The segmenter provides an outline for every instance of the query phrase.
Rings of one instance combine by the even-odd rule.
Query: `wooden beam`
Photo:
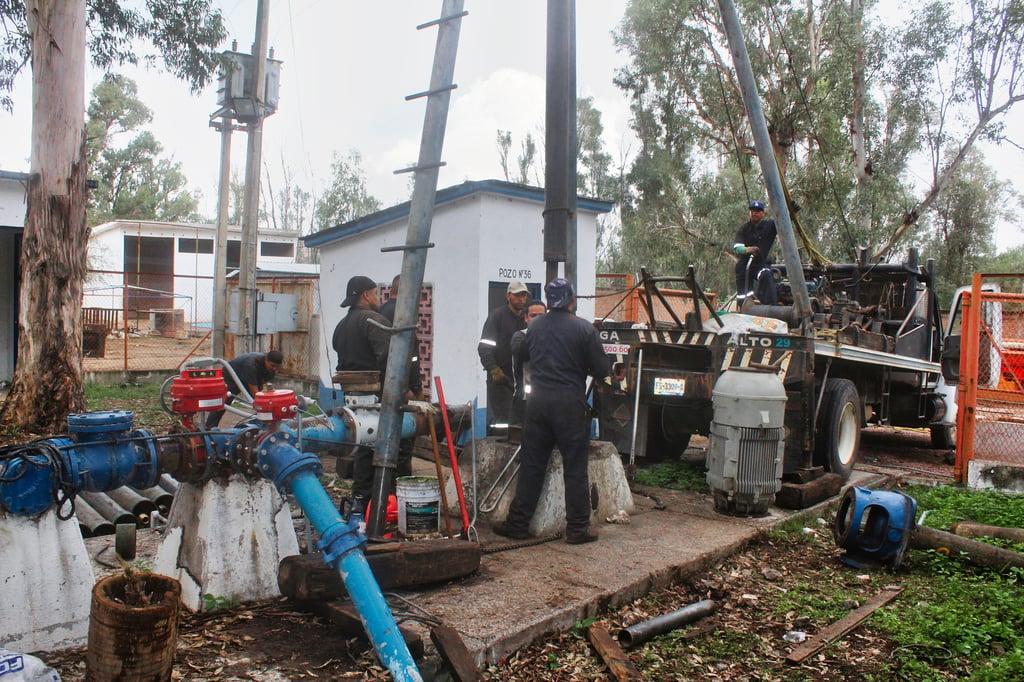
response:
[[[795,648],[786,658],[788,663],[799,664],[831,642],[852,630],[869,617],[874,611],[893,600],[903,591],[902,587],[895,589],[887,589],[864,605],[855,610],[840,620],[833,623]]]
[[[449,671],[456,682],[476,682],[482,678],[473,658],[459,634],[455,629],[445,625],[441,625],[431,628],[430,637],[440,656],[449,667]]]
[[[630,682],[643,679],[639,672],[617,642],[612,637],[607,628],[601,625],[592,625],[587,631],[588,639],[609,669],[613,677],[619,682]]]

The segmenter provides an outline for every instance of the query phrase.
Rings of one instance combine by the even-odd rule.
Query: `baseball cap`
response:
[[[507,293],[510,294],[528,293],[528,289],[522,281],[518,280],[512,280],[508,285],[507,289]]]
[[[766,207],[764,203],[760,201],[752,201],[749,206],[749,210],[764,211]]]
[[[552,309],[567,308],[569,307],[575,295],[572,285],[567,279],[561,278],[557,278],[550,281],[545,288],[545,292],[547,297],[548,307]]]
[[[348,282],[346,289],[346,297],[340,307],[348,307],[354,304],[363,293],[370,290],[376,289],[376,283],[371,279],[365,276],[353,276]]]

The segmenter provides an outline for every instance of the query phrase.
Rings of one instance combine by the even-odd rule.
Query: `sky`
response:
[[[285,166],[301,187],[319,193],[330,179],[331,153],[361,152],[369,192],[389,206],[410,198],[410,175],[395,176],[392,171],[412,165],[417,157],[426,99],[405,102],[405,95],[427,90],[437,32],[433,27],[418,31],[414,27],[439,16],[442,0],[377,0],[369,3],[346,0],[271,0],[269,42],[277,59],[283,60],[279,110],[264,123],[263,158],[276,189]],[[463,19],[445,142],[439,189],[473,179],[502,178],[495,136],[499,129],[513,132],[512,157],[527,132],[543,139],[546,0],[464,0],[468,15]],[[170,156],[181,162],[191,185],[202,193],[200,212],[215,216],[220,146],[219,136],[209,125],[209,117],[217,108],[215,83],[196,96],[169,74],[139,68],[119,70],[138,82],[141,100],[153,111],[152,131]],[[620,22],[628,0],[577,0],[577,95],[593,97],[602,117],[605,145],[616,165],[628,162],[639,146],[629,127],[629,111],[625,95],[612,83],[617,69],[627,60],[616,50],[612,34]],[[26,72],[16,82],[14,115],[0,112],[0,170],[28,170],[31,105],[30,79]],[[214,0],[225,16],[229,39],[237,39],[239,51],[250,52],[255,26],[256,0]],[[1024,179],[1017,170],[1024,164],[1024,151],[1007,146],[985,150],[987,158],[1024,195]],[[1000,250],[1024,243],[1022,227],[1003,224],[996,235]],[[233,136],[232,171],[244,177],[245,134]],[[87,92],[102,75],[90,69]],[[1014,119],[1024,130],[1024,111],[1017,111]]]

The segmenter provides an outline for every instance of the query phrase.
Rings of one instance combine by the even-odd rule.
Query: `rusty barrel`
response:
[[[131,577],[119,574],[103,578],[93,587],[88,638],[86,681],[93,682],[163,682],[171,679],[177,636],[181,587],[176,579],[156,574],[140,573]]]

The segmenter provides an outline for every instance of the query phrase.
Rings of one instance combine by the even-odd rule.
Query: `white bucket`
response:
[[[440,509],[440,490],[438,479],[432,476],[409,476],[396,478],[396,494],[398,510],[398,530],[403,535],[422,535],[439,533]]]

